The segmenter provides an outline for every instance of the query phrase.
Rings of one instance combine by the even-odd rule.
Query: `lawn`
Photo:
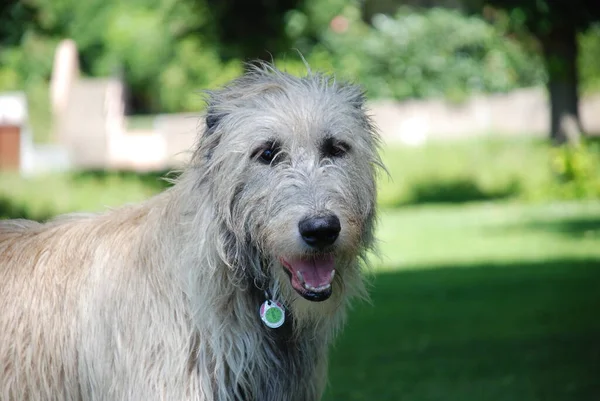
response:
[[[481,401],[597,401],[600,397],[600,252],[600,207],[598,203],[572,202],[533,206],[508,203],[481,203],[458,206],[418,206],[382,212],[380,233],[383,260],[373,272],[372,305],[358,304],[350,315],[349,323],[331,354],[330,386],[324,400]]]

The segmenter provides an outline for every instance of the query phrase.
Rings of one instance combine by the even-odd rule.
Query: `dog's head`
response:
[[[194,158],[195,163],[202,166],[202,178],[212,199],[215,216],[223,227],[223,253],[227,264],[243,270],[259,285],[265,283],[296,311],[314,309],[334,309],[348,292],[362,288],[360,269],[361,260],[372,246],[376,198],[375,178],[377,167],[381,165],[378,153],[379,138],[365,111],[363,92],[356,86],[337,82],[331,77],[311,73],[299,79],[263,64],[223,89],[209,93],[206,126]]]

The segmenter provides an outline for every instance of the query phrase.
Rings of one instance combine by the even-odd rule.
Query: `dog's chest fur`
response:
[[[323,358],[327,355],[319,355],[320,345],[309,340],[298,340],[292,339],[285,334],[275,333],[269,333],[269,346],[265,351],[273,354],[278,362],[268,369],[258,371],[253,381],[257,384],[252,390],[252,394],[244,394],[243,401],[261,400],[270,401],[282,400],[307,401],[317,399],[316,389],[312,386],[315,381],[313,377],[316,372],[319,358]]]
[[[319,399],[322,392],[323,378],[326,373],[327,344],[325,340],[326,336],[320,334],[316,326],[306,328],[302,330],[294,330],[294,316],[287,310],[285,323],[277,329],[267,328],[260,320],[258,312],[259,306],[265,300],[261,291],[250,291],[249,298],[253,299],[248,305],[256,305],[256,310],[246,310],[247,316],[254,319],[255,325],[246,329],[255,330],[256,342],[251,345],[253,349],[241,350],[252,357],[244,360],[242,364],[237,364],[234,358],[222,365],[225,372],[216,373],[222,378],[226,378],[225,386],[219,384],[215,390],[220,391],[226,386],[229,390],[227,394],[217,393],[213,394],[214,400],[257,401],[314,401]],[[240,335],[235,329],[230,334],[233,338]],[[238,345],[245,341],[236,341]]]

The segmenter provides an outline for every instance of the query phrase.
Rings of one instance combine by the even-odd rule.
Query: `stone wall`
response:
[[[401,102],[375,101],[370,104],[373,118],[380,129],[386,141],[417,145],[429,140],[453,139],[480,136],[507,136],[522,135],[546,137],[550,130],[549,106],[546,91],[541,88],[526,88],[504,94],[484,95],[474,96],[460,105],[441,100],[420,100]],[[584,129],[591,133],[600,133],[600,95],[586,96],[580,101],[580,113]]]

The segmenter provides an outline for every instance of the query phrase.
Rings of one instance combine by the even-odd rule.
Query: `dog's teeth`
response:
[[[297,277],[300,282],[300,283],[304,283],[304,279],[302,274],[301,271],[297,271],[296,273]]]
[[[331,278],[330,280],[332,281],[334,279],[335,273],[336,272],[335,269],[331,271]]]
[[[331,284],[327,284],[322,286],[316,287],[313,286],[307,283],[303,283],[304,288],[310,291],[319,292],[329,289],[331,286]]]

